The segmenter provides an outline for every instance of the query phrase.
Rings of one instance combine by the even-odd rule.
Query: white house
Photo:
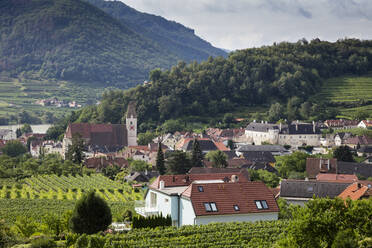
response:
[[[272,193],[262,182],[252,182],[242,173],[217,173],[213,174],[166,175],[159,176],[150,186],[145,198],[144,206],[140,208],[136,208],[136,212],[144,216],[162,214],[163,216],[170,215],[174,226],[193,225],[207,224],[213,222],[255,221],[264,220],[274,220],[278,219],[279,208]]]
[[[16,133],[9,129],[0,129],[0,139],[5,140],[13,140],[17,138]]]
[[[372,127],[372,120],[363,120],[361,121],[360,121],[357,127],[361,128],[365,128],[365,129],[369,127]]]
[[[321,133],[319,129],[314,122],[312,124],[304,123],[299,123],[298,121],[288,125],[284,124],[278,124],[260,123],[252,122],[246,127],[245,134],[248,140],[256,145],[260,145],[265,142],[272,144],[289,145],[293,147],[297,147],[305,145],[314,146],[320,146]]]

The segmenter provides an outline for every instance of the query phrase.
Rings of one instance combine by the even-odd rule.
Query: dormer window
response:
[[[200,192],[204,192],[203,186],[198,186],[198,191]]]
[[[211,202],[207,202],[209,203],[204,203],[204,205],[206,212],[217,212],[218,210],[216,204],[217,203]]]
[[[256,200],[255,202],[257,209],[261,210],[263,209],[267,209],[269,208],[267,203],[266,200]]]
[[[235,211],[239,211],[240,210],[238,205],[234,205],[234,209]]]

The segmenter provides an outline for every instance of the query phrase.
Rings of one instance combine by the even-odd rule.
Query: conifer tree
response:
[[[203,167],[203,162],[204,156],[201,150],[200,145],[197,139],[194,139],[193,144],[192,156],[191,160],[193,168],[194,167]]]
[[[158,145],[158,150],[157,154],[156,163],[157,170],[158,170],[160,175],[164,175],[166,171],[166,169],[164,159],[164,154],[161,147],[161,142],[159,142]]]

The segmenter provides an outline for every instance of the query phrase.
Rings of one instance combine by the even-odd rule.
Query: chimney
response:
[[[256,120],[253,120],[253,123],[256,123]]]
[[[281,133],[282,129],[282,122],[280,122],[279,126],[279,130]]]
[[[261,124],[265,123],[263,122],[265,121],[261,120]]]
[[[361,183],[357,183],[358,190],[359,189],[362,187]]]
[[[162,190],[165,188],[165,183],[162,179],[159,183],[159,189]]]
[[[313,126],[313,133],[317,132],[316,131],[316,128],[315,121],[312,122]]]
[[[231,178],[231,182],[233,182],[234,183],[239,181],[239,179],[237,175],[232,175]]]
[[[296,131],[298,131],[298,127],[299,121],[297,119],[295,126],[296,124]]]

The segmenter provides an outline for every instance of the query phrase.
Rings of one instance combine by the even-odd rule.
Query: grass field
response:
[[[11,115],[17,114],[23,110],[33,113],[41,113],[46,111],[51,112],[56,116],[60,116],[73,109],[66,108],[59,108],[51,106],[40,106],[35,103],[37,100],[55,97],[60,100],[75,101],[79,104],[95,103],[100,97],[105,88],[101,86],[97,86],[90,84],[77,84],[65,81],[25,79],[19,78],[12,78],[0,77],[0,117],[7,117]]]
[[[14,221],[17,215],[24,215],[38,219],[41,216],[47,213],[53,213],[60,214],[68,210],[72,210],[77,199],[81,197],[83,193],[93,190],[98,195],[109,203],[114,214],[114,216],[121,213],[124,209],[133,208],[135,200],[142,200],[143,194],[141,190],[137,191],[133,190],[131,186],[111,180],[99,174],[94,174],[90,176],[67,176],[47,175],[28,178],[21,182],[1,181],[0,190],[0,219],[5,219],[8,221]]]

